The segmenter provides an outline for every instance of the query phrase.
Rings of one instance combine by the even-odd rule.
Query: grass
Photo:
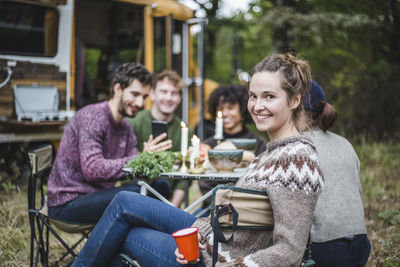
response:
[[[28,238],[30,233],[27,214],[26,210],[27,210],[26,198],[22,192],[13,192],[2,196],[0,207],[0,262],[2,262],[2,266],[23,266],[28,264],[28,253],[29,247]]]
[[[16,191],[0,194],[0,265],[5,267],[8,266],[29,266],[30,232],[29,219],[27,213],[27,194],[25,189],[21,191]],[[57,242],[53,236],[50,236],[50,242],[51,244],[49,260],[50,265],[57,266],[56,261],[65,251],[61,244]],[[67,244],[72,244],[81,237],[79,234],[70,234],[59,232]],[[75,250],[78,251],[84,246],[82,245]],[[63,263],[71,259],[66,258]]]
[[[400,144],[389,144],[376,143],[368,145],[364,144],[355,147],[360,159],[361,165],[361,179],[363,187],[363,199],[368,235],[371,241],[372,246],[370,258],[368,262],[368,266],[400,266]]]
[[[367,266],[400,266],[400,144],[389,144],[376,143],[372,144],[363,144],[355,146],[361,162],[361,177],[363,188],[363,200],[368,233],[372,246],[371,254]],[[29,266],[29,245],[30,233],[27,209],[26,189],[19,191],[14,189],[0,194],[0,266]],[[62,248],[52,237],[51,241],[50,260],[53,264],[55,260],[62,252]],[[77,239],[77,235],[66,234],[62,236],[70,242]],[[191,195],[200,196],[195,182],[191,188]]]

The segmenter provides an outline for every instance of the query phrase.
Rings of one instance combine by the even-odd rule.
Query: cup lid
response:
[[[190,228],[185,228],[177,231],[171,234],[174,237],[180,237],[189,235],[194,233],[198,231],[200,229],[197,227],[188,227]]]

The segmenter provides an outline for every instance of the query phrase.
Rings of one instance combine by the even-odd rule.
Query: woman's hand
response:
[[[200,258],[197,259],[193,261],[187,262],[189,261],[185,260],[183,255],[179,253],[178,247],[175,251],[176,260],[178,263],[183,265],[188,264],[194,264],[199,262],[200,260]],[[204,247],[200,242],[199,244],[199,248],[200,250],[204,250],[205,249],[205,245]]]

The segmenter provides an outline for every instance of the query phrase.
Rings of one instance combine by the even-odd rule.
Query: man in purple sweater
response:
[[[139,186],[132,184],[114,188],[115,182],[125,177],[121,169],[129,160],[138,155],[137,141],[129,123],[123,117],[134,117],[143,107],[152,85],[152,75],[142,64],[132,63],[125,63],[115,71],[112,86],[113,97],[108,101],[90,105],[79,110],[71,119],[65,129],[49,179],[48,184],[47,202],[49,209],[49,216],[69,223],[82,224],[96,224],[115,194],[121,191],[130,191],[139,192]],[[171,140],[159,142],[167,136],[163,135],[148,141],[147,151],[162,151],[172,147]],[[169,190],[169,183],[164,180],[151,185],[162,194],[167,195]]]

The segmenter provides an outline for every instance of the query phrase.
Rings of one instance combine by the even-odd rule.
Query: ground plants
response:
[[[400,144],[376,143],[369,144],[363,143],[355,146],[361,162],[361,177],[363,188],[363,200],[369,237],[372,244],[371,254],[367,266],[383,266],[400,267],[400,261],[400,148]],[[26,190],[16,190],[0,193],[0,266],[29,266],[29,243],[30,233],[27,212]],[[53,239],[52,245],[50,262],[54,262],[55,256],[61,254],[62,248]],[[63,238],[71,241],[79,236],[63,234]],[[191,188],[191,195],[198,194],[195,182]]]
[[[392,144],[374,143],[372,144],[362,144],[355,147],[360,159],[361,165],[361,178],[363,189],[363,200],[367,226],[368,234],[372,244],[372,248],[368,266],[400,266],[400,168],[400,144]]]

